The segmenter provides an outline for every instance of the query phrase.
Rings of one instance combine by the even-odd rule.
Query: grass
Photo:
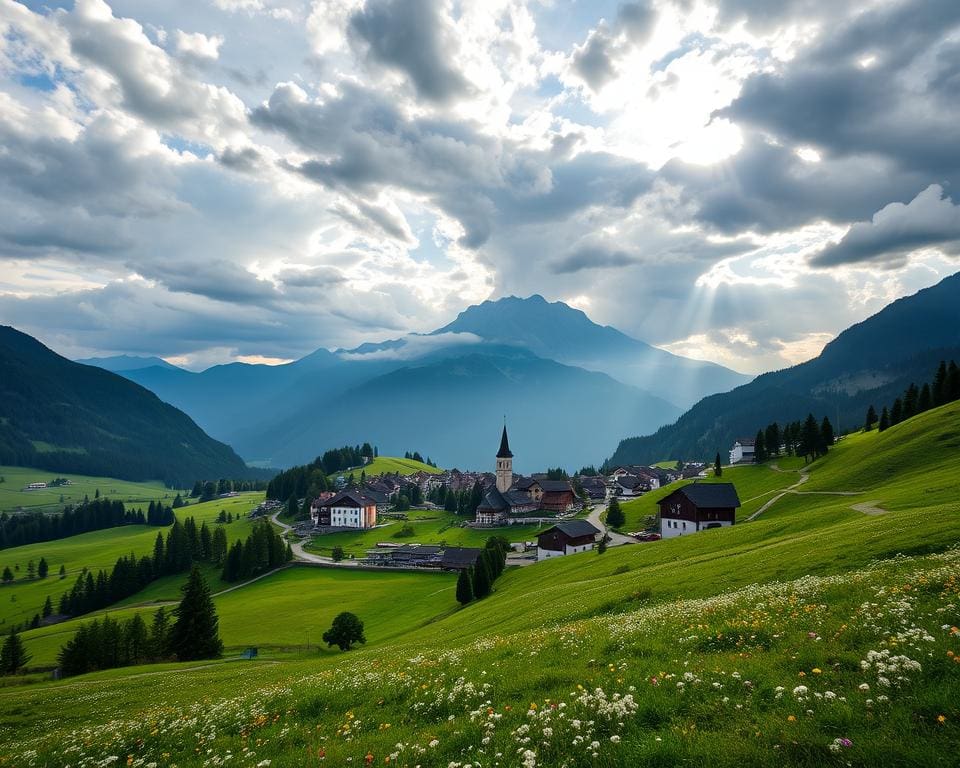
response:
[[[134,764],[219,765],[319,765],[626,766],[952,766],[960,738],[960,525],[960,451],[946,450],[960,430],[960,405],[922,415],[893,431],[850,437],[809,467],[811,480],[799,490],[856,491],[857,496],[787,494],[755,521],[682,538],[563,558],[505,573],[488,599],[429,618],[416,598],[403,606],[419,615],[390,620],[403,634],[377,639],[369,649],[273,663],[191,664],[124,670],[0,692],[0,752],[9,764],[92,764],[115,755]],[[298,622],[296,600],[304,585],[237,589],[239,624],[285,625]],[[743,467],[724,471],[744,495],[776,492],[769,467]],[[850,506],[865,500],[881,500],[888,514],[866,515]],[[364,605],[379,598],[373,582],[355,593]],[[338,587],[326,587],[329,603],[337,603]]]
[[[788,470],[777,471],[768,464],[760,465],[744,465],[724,468],[721,477],[714,477],[711,469],[708,478],[695,480],[702,483],[719,482],[728,482],[734,484],[742,504],[741,508],[737,510],[737,521],[743,520],[758,509],[779,491],[797,482],[799,475],[798,471]],[[643,530],[647,517],[657,515],[657,502],[676,489],[695,482],[694,478],[676,482],[621,504],[626,520],[623,530],[628,531]]]
[[[170,504],[178,491],[169,489],[159,482],[134,482],[102,477],[96,477],[53,472],[45,470],[20,467],[1,466],[0,475],[4,480],[0,485],[0,511],[11,511],[19,509],[49,511],[60,511],[64,505],[82,502],[85,496],[93,498],[98,489],[103,497],[145,506],[152,500],[165,500]],[[71,481],[71,485],[59,487],[28,491],[23,490],[29,483],[50,481],[60,476]]]
[[[306,547],[308,551],[328,556],[335,546],[343,547],[345,555],[363,556],[367,549],[371,549],[381,542],[400,544],[418,543],[423,544],[474,547],[482,546],[491,535],[502,535],[512,542],[529,541],[535,539],[538,532],[550,525],[516,525],[493,529],[479,529],[460,527],[463,519],[454,514],[442,511],[424,512],[414,510],[408,513],[409,521],[389,521],[385,525],[371,530],[342,532],[314,537]],[[395,536],[408,523],[414,530],[414,535],[400,538]]]
[[[454,598],[455,576],[445,573],[377,572],[298,566],[292,566],[238,589],[223,593],[215,598],[226,655],[235,655],[248,646],[254,646],[286,656],[299,653],[330,653],[321,642],[321,635],[330,625],[334,616],[345,609],[355,612],[364,620],[368,644],[372,645],[399,634],[418,631],[430,622],[454,610],[457,604]],[[35,666],[55,666],[58,649],[75,633],[78,626],[93,617],[80,618],[23,633],[25,644]],[[140,612],[148,624],[158,605],[142,605],[149,600],[168,601],[180,598],[178,582],[175,592],[148,596],[143,593],[107,612],[115,618],[128,618]],[[217,574],[208,567],[206,577],[216,583]]]
[[[138,555],[151,554],[158,530],[166,533],[167,528],[132,525],[91,532],[63,539],[0,550],[0,571],[5,565],[15,571],[15,581],[7,585],[0,585],[0,632],[11,624],[26,622],[42,609],[48,595],[56,608],[60,595],[69,590],[84,567],[94,571],[111,568],[118,558],[133,552]],[[236,497],[187,506],[177,511],[179,518],[194,516],[199,524],[205,521],[212,525],[222,509],[242,518],[226,526],[228,541],[247,537],[253,524],[245,517],[263,498],[263,493],[246,493]],[[50,574],[44,579],[26,580],[27,564],[31,559],[37,564],[42,556],[47,559]],[[184,575],[163,580],[149,587],[148,592],[166,588],[165,596],[175,597]],[[62,564],[66,567],[67,577],[61,580],[57,575]],[[221,587],[218,574],[213,588]]]
[[[365,472],[367,477],[372,477],[377,475],[390,474],[410,475],[421,471],[431,474],[439,474],[444,471],[421,462],[409,459],[379,456],[365,466],[356,468],[352,471],[358,480],[361,472]],[[330,475],[330,479],[334,480],[338,475],[349,475],[350,471],[337,472]]]

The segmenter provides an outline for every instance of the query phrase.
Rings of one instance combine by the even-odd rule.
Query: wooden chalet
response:
[[[539,534],[537,538],[537,561],[573,554],[591,550],[600,531],[587,520],[570,520],[558,523]]]
[[[658,501],[660,516],[660,533],[663,538],[669,538],[710,529],[735,525],[736,510],[741,504],[734,485],[730,483],[694,483],[677,489]]]

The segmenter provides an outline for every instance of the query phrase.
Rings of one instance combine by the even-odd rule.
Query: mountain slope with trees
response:
[[[113,476],[133,480],[158,480],[181,487],[199,476],[245,477],[251,472],[231,448],[210,438],[186,414],[161,401],[156,395],[121,376],[96,367],[81,365],[59,356],[33,338],[10,327],[0,325],[0,464],[38,467],[51,470]]]
[[[942,359],[960,358],[960,272],[931,287],[892,303],[866,320],[847,329],[825,347],[818,357],[793,367],[763,375],[731,391],[703,399],[672,424],[644,437],[633,437],[621,441],[608,464],[644,463],[668,459],[709,459],[718,451],[726,451],[735,439],[754,436],[758,428],[775,421],[782,423],[802,419],[809,413],[829,415],[838,432],[862,426],[868,406],[893,402],[913,382],[928,382]]]

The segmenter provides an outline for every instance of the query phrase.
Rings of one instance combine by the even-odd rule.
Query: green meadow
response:
[[[533,541],[538,533],[550,525],[516,525],[493,529],[477,529],[460,526],[464,519],[454,514],[442,511],[428,511],[410,510],[407,521],[392,520],[374,529],[363,531],[351,531],[315,536],[306,547],[307,551],[328,556],[334,547],[341,546],[346,556],[362,557],[368,549],[376,547],[378,543],[403,544],[416,543],[421,544],[472,547],[482,546],[491,535],[502,535],[512,542]],[[406,524],[411,526],[414,532],[409,536],[397,536]]]
[[[98,490],[103,497],[145,506],[152,500],[164,500],[169,505],[177,493],[158,482],[132,482],[112,478],[77,475],[23,467],[1,466],[0,471],[0,511],[10,511],[18,509],[58,511],[66,504],[75,504],[83,501],[85,497],[93,498]],[[24,490],[30,483],[49,482],[58,477],[69,479],[70,485],[34,490]]]
[[[213,662],[118,670],[0,691],[0,765],[108,764],[206,766],[234,763],[263,766],[382,765],[412,766],[722,766],[953,766],[960,741],[960,606],[960,403],[921,415],[886,432],[850,436],[807,468],[811,478],[751,522],[667,541],[611,548],[506,571],[489,598],[459,609],[437,575],[409,575],[429,592],[413,594],[413,581],[396,589],[375,572],[367,586],[345,581],[358,574],[324,570],[329,583],[314,590],[333,602],[352,589],[355,597],[342,605],[370,623],[370,646],[344,654],[278,655],[262,662]],[[226,639],[242,625],[250,638],[276,634],[297,645],[296,626],[324,622],[310,617],[312,571],[294,568],[216,598]],[[724,470],[743,498],[775,496],[799,477],[764,466]],[[381,622],[393,602],[398,613]]]
[[[0,631],[10,624],[28,621],[42,609],[48,595],[56,608],[60,595],[69,590],[84,568],[110,570],[118,558],[132,552],[138,555],[151,555],[158,530],[166,534],[167,529],[141,525],[129,525],[91,532],[63,539],[0,550],[0,570],[8,565],[16,577],[12,583],[0,586]],[[246,516],[263,498],[263,493],[246,493],[238,496],[183,507],[176,513],[181,517],[194,516],[199,526],[203,522],[213,525],[220,511],[225,510],[240,519],[226,526],[228,540],[245,539],[250,532],[252,524]],[[162,590],[158,597],[175,598],[185,576],[163,579],[150,585],[145,592],[151,593]],[[37,564],[42,556],[48,561],[49,575],[44,579],[26,579],[27,563],[32,560]],[[219,573],[211,573],[214,588],[228,585],[219,581]],[[66,579],[60,579],[58,575],[61,566],[66,566]],[[142,600],[143,591],[135,599]]]
[[[420,471],[432,474],[440,474],[442,470],[418,461],[396,457],[389,457],[379,456],[365,466],[351,470],[358,480],[362,471],[368,477],[387,474],[409,475]],[[330,475],[331,481],[341,474],[349,475],[350,471],[345,472],[337,472]]]

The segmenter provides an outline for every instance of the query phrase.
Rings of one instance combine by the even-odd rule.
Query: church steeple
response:
[[[506,425],[504,423],[499,451],[496,456],[498,459],[503,458],[512,458],[513,455],[509,447]]]
[[[513,455],[509,447],[506,425],[504,424],[501,440],[500,448],[496,457],[496,484],[497,490],[503,493],[507,492],[513,485],[513,478],[512,461]]]

